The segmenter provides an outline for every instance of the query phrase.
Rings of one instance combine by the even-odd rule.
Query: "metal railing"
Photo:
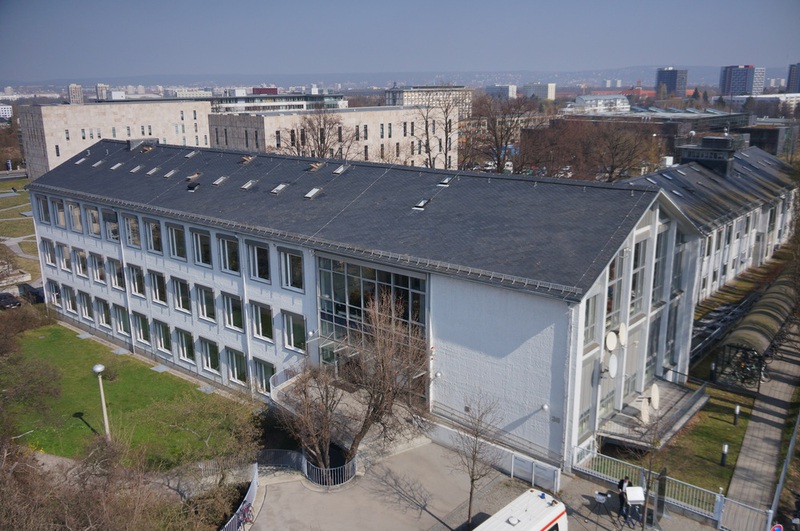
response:
[[[304,472],[305,477],[317,485],[329,487],[342,485],[348,482],[355,477],[357,469],[357,455],[353,459],[341,466],[333,468],[322,468],[318,467],[306,460]]]
[[[269,382],[270,396],[274,402],[281,403],[282,393],[281,387],[300,373],[302,369],[296,366],[289,367],[273,374],[270,378]]]
[[[772,515],[777,515],[778,508],[781,496],[790,464],[794,457],[794,454],[797,437],[800,426],[800,413],[798,413],[790,441],[787,453],[785,457],[778,483],[775,492],[771,506],[771,511]]]
[[[219,529],[222,531],[237,531],[245,520],[245,514],[249,508],[251,510],[258,488],[258,465],[253,463],[252,468],[250,485],[246,494],[243,500],[228,522]]]

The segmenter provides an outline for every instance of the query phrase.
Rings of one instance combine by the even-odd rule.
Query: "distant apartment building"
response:
[[[107,102],[78,105],[57,104],[51,105],[28,105],[18,107],[21,140],[30,179],[35,179],[104,138],[127,140],[141,138],[157,139],[160,143],[190,146],[208,146],[208,116],[212,107],[209,101],[161,100]]]
[[[385,91],[385,105],[389,106],[436,107],[451,105],[458,109],[458,120],[468,120],[472,114],[472,89],[462,86],[433,85],[435,86],[428,86],[394,87]]]
[[[436,114],[423,115],[418,109],[393,106],[316,111],[250,113],[235,113],[213,114],[209,116],[210,146],[216,148],[258,152],[270,152],[321,158],[372,161],[406,165],[439,168],[455,168],[458,160],[458,122],[452,119],[448,125]]]
[[[625,95],[581,95],[576,97],[575,102],[570,104],[562,111],[566,114],[585,114],[614,112],[629,112],[631,108],[629,101]]]
[[[784,112],[792,115],[800,102],[800,93],[786,93],[778,94],[765,94],[752,96],[748,95],[735,96],[728,98],[730,103],[736,106],[743,106],[752,97],[756,104],[771,103],[774,107],[777,115]]]
[[[664,96],[685,97],[687,84],[688,70],[682,69],[675,69],[671,67],[657,69],[655,88],[656,94],[660,94],[662,85],[664,88]]]
[[[720,92],[723,96],[748,95],[758,95],[763,92],[765,79],[765,68],[757,68],[752,65],[734,65],[722,67],[721,69],[719,86]]]
[[[173,97],[177,99],[201,99],[210,98],[214,95],[211,90],[196,89],[190,88],[178,88],[174,89],[167,89],[165,92],[168,97]],[[136,93],[144,94],[144,87],[141,87],[142,90]]]
[[[108,84],[98,83],[96,86],[96,99],[99,101],[104,101],[109,99],[110,92],[110,88]]]
[[[786,93],[800,93],[800,63],[798,63],[789,65],[788,80],[786,86]]]
[[[70,104],[77,105],[84,104],[82,89],[81,85],[74,84],[70,84],[68,88],[68,100]]]
[[[556,90],[556,83],[530,83],[523,85],[521,92],[525,97],[531,98],[535,97],[541,100],[555,100]]]
[[[484,90],[489,96],[503,100],[516,99],[517,95],[517,85],[493,85],[491,86],[487,86]]]
[[[11,119],[13,115],[13,107],[10,105],[6,105],[0,104],[0,118],[5,119]]]
[[[313,88],[311,93],[300,92],[278,93],[277,88],[269,88],[257,87],[250,91],[240,88],[224,90],[222,97],[213,98],[212,111],[220,113],[286,111],[297,111],[315,109],[340,109],[348,107],[348,103],[342,94],[333,94],[324,90],[320,91]]]

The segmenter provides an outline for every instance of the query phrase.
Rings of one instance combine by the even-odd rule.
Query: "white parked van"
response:
[[[496,513],[482,524],[475,529],[479,531],[567,531],[568,527],[566,508],[563,504],[544,492],[534,489],[529,489]]]

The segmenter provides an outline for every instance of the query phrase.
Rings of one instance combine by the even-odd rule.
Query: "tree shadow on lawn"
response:
[[[71,416],[78,419],[84,423],[95,435],[100,435],[100,433],[92,426],[88,423],[84,417],[84,413],[79,411],[80,412],[76,412]]]

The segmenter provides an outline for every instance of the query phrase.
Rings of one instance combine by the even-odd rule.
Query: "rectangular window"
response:
[[[137,341],[149,344],[151,339],[149,322],[147,317],[143,315],[133,311],[133,317],[135,329],[136,337]]]
[[[380,139],[384,139],[385,135],[384,134],[384,125],[382,122],[379,127],[380,131],[379,135]]]
[[[94,207],[86,207],[87,222],[88,226],[89,234],[99,237],[101,236],[101,230],[100,217],[98,209]]]
[[[155,220],[144,220],[145,226],[147,242],[147,249],[152,252],[161,253],[163,252],[163,246],[161,228],[160,222]]]
[[[410,127],[410,134],[412,137],[415,136],[415,126],[413,121],[412,120]]]
[[[253,359],[254,376],[258,393],[267,394],[270,392],[269,382],[271,377],[275,374],[275,369],[272,364],[262,360],[257,359]]]
[[[192,231],[194,256],[195,263],[203,265],[212,266],[212,256],[210,240],[210,236],[209,233]]]
[[[185,231],[183,227],[174,225],[168,225],[170,249],[171,257],[185,260],[187,257],[186,250]]]
[[[131,138],[131,128],[130,126],[126,126],[126,129],[127,137]]]
[[[116,138],[116,127],[112,127],[112,138]]]
[[[77,313],[77,306],[76,295],[74,289],[68,286],[63,286],[62,289],[63,296],[64,306],[66,310],[71,313]]]
[[[117,333],[124,335],[129,336],[131,332],[130,327],[130,322],[128,313],[127,309],[121,306],[114,304],[113,306],[114,310],[114,314],[116,329]]]
[[[46,239],[42,239],[42,252],[44,257],[45,263],[51,266],[56,266],[56,254],[55,247],[52,241]]]
[[[171,354],[172,344],[169,325],[154,319],[153,324],[155,335],[157,349],[162,352]]]
[[[93,276],[94,281],[105,284],[106,278],[105,267],[103,258],[99,255],[90,252],[90,259]]]
[[[176,336],[178,353],[180,359],[191,363],[195,363],[195,355],[193,338],[190,332],[179,329],[176,328],[175,332]]]
[[[301,254],[287,251],[281,251],[282,263],[282,277],[283,287],[302,291],[304,286],[303,279],[303,259]]]
[[[337,130],[338,142],[343,142],[343,130],[342,126],[338,126]]]
[[[202,286],[196,285],[199,317],[214,321],[216,320],[215,303],[215,299],[213,290]]]
[[[283,312],[284,322],[284,339],[286,347],[305,352],[306,340],[305,321],[303,316],[287,312]]]
[[[624,250],[621,250],[615,257],[609,266],[608,271],[608,291],[606,313],[606,329],[610,331],[616,329],[620,322],[622,292],[621,279],[623,275]]]
[[[253,335],[262,339],[273,340],[273,332],[272,311],[269,306],[256,303],[251,303],[253,323]]]
[[[97,298],[96,300],[98,317],[98,321],[99,325],[104,327],[111,328],[111,313],[109,304],[105,300]]]
[[[366,145],[364,147],[364,160],[367,161],[369,160],[369,147],[370,146]]]
[[[390,123],[387,124],[388,134],[388,138],[391,139],[392,137],[392,124]]]
[[[218,373],[220,369],[219,350],[217,343],[201,337],[199,339],[199,343],[203,367],[206,370]]]
[[[644,311],[645,270],[647,246],[647,240],[635,243],[633,257],[633,270],[631,278],[631,289],[630,316],[638,315]]]
[[[102,213],[105,230],[105,237],[110,241],[119,242],[119,226],[117,213],[112,211],[104,210]]]
[[[219,239],[220,261],[220,266],[223,271],[230,273],[234,273],[238,274],[240,272],[239,249],[238,240],[220,237]]]
[[[115,288],[125,290],[125,278],[124,271],[121,264],[118,260],[109,258],[108,261],[109,273],[112,285]]]
[[[41,196],[36,196],[36,200],[38,217],[39,221],[46,224],[50,224],[51,220],[50,211],[48,206],[48,202],[46,198]]]
[[[224,294],[223,298],[225,310],[225,326],[234,329],[241,331],[243,330],[242,300],[238,297],[233,295]]]
[[[275,134],[276,142],[276,148],[280,148],[281,146],[280,130],[276,130]]]
[[[58,256],[60,264],[61,269],[68,271],[71,271],[71,256],[68,247],[64,244],[59,243],[57,246]]]
[[[60,308],[62,305],[61,293],[59,285],[55,282],[51,280],[47,280],[46,289],[47,294],[48,302],[53,305]]]
[[[69,129],[65,129],[65,140],[67,141],[71,140],[70,139]]]
[[[290,130],[290,145],[291,147],[295,147],[296,145],[296,133],[294,129]]]
[[[597,343],[597,310],[599,295],[586,299],[585,304],[584,342],[584,346],[588,347]]]
[[[665,274],[667,231],[662,231],[657,235],[653,273],[653,285],[651,297],[651,302],[654,304],[663,300],[663,291],[665,278]],[[711,241],[710,236],[706,241],[707,246]]]
[[[65,215],[64,204],[62,200],[58,199],[54,199],[52,202],[53,210],[55,214],[55,224],[59,227],[66,228],[66,219]]]
[[[244,384],[247,382],[247,375],[246,358],[242,352],[231,348],[227,348],[228,368],[228,375],[230,380]]]
[[[166,284],[164,275],[158,272],[149,272],[151,288],[151,297],[154,302],[159,302],[165,304],[167,303],[167,295]]]
[[[85,251],[78,249],[73,249],[75,266],[75,271],[78,276],[88,277],[88,264],[87,255]]]
[[[366,141],[368,140],[368,126],[365,124],[363,127],[363,140]]]
[[[355,140],[358,141],[360,140],[360,129],[358,125],[356,125],[355,128]]]
[[[70,226],[73,231],[81,233],[83,232],[83,225],[80,206],[76,203],[67,202],[67,207],[70,220]]]
[[[86,140],[86,131],[85,129],[81,129],[81,134],[82,140]]]
[[[248,244],[249,257],[250,261],[250,275],[253,279],[266,281],[270,281],[269,256],[269,248],[263,246],[252,244]]]
[[[191,312],[191,298],[189,285],[187,281],[180,279],[174,278],[172,279],[175,299],[175,308],[183,311]]]
[[[138,218],[134,216],[126,216],[123,216],[125,226],[126,238],[126,243],[129,247],[140,248],[141,246],[141,240],[139,222]]]
[[[94,320],[94,311],[91,298],[87,293],[83,292],[79,292],[79,297],[81,309],[81,314],[84,319],[92,321]]]
[[[131,285],[131,292],[136,295],[144,297],[145,295],[145,285],[143,269],[141,267],[134,265],[130,265],[128,266]]]

